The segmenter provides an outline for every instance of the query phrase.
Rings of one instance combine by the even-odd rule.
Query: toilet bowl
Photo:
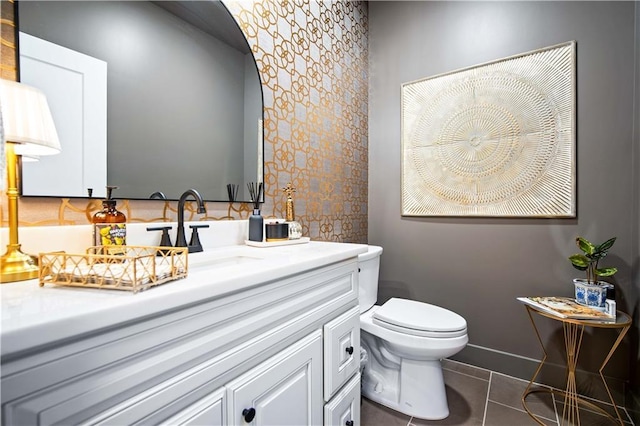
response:
[[[365,363],[362,367],[362,393],[365,397],[390,408],[411,416],[432,420],[445,419],[449,414],[440,360],[455,354],[465,347],[468,341],[466,321],[458,314],[437,306],[407,299],[393,298],[382,305],[374,305],[377,293],[379,264],[382,247],[370,246],[368,252],[359,256],[361,345],[367,355]]]

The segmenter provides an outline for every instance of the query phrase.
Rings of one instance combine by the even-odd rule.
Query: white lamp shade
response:
[[[0,78],[0,113],[2,113],[5,141],[17,144],[14,151],[20,155],[37,156],[57,154],[61,151],[61,147],[50,110],[45,95],[38,89],[28,85]]]
[[[22,161],[25,162],[38,162],[39,160],[39,156],[30,155],[22,154],[18,153],[18,155],[22,155]],[[20,146],[22,145],[17,145]]]

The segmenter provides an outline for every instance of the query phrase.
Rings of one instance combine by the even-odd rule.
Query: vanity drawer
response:
[[[352,378],[336,395],[333,400],[326,404],[324,410],[324,426],[360,426],[360,403],[361,399],[360,384],[360,375],[356,374]]]
[[[207,425],[212,426],[222,426],[226,424],[225,401],[226,388],[222,387],[208,396],[193,404],[172,417],[164,423],[168,425],[191,426]]]
[[[353,374],[359,371],[360,361],[360,313],[359,306],[355,306],[343,314],[324,325],[324,373],[325,377],[324,386],[324,397],[325,401],[329,401],[334,393],[350,379]]]

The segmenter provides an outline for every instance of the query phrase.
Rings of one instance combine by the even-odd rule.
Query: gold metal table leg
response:
[[[582,405],[596,412],[603,414],[613,421],[624,426],[624,422],[609,388],[603,373],[604,369],[631,326],[631,320],[627,314],[622,313],[623,316],[619,323],[601,324],[578,321],[564,320],[540,313],[526,305],[528,315],[544,355],[541,360],[522,396],[522,404],[527,413],[540,425],[546,424],[527,408],[526,397],[533,393],[550,393],[564,399],[564,406],[560,425],[580,425],[579,405]],[[601,407],[580,397],[578,393],[576,379],[576,369],[584,332],[586,326],[606,328],[616,328],[620,329],[618,336],[599,369],[599,373],[617,417],[613,416]],[[532,389],[532,386],[546,361],[548,354],[533,317],[532,312],[542,315],[555,320],[562,321],[564,335],[567,365],[567,374],[566,387],[564,391],[556,389]]]
[[[618,421],[621,426],[624,426],[624,424],[620,413],[603,374],[603,371],[608,362],[626,334],[630,327],[630,324],[621,329],[617,338],[610,350],[607,356],[603,362],[599,370],[599,373],[613,407],[617,416]]]
[[[532,393],[539,392],[540,390],[531,389],[534,382],[541,370],[547,358],[547,352],[543,343],[536,325],[534,321],[532,315],[530,306],[526,306],[527,313],[531,322],[537,338],[544,354],[542,359],[532,377],[522,396],[522,403],[525,410],[536,422],[543,426],[545,425],[535,414],[530,411],[526,403],[526,397]]]
[[[579,408],[579,398],[577,389],[575,373],[584,330],[584,326],[572,323],[563,323],[563,327],[567,360],[567,382],[565,392],[564,404],[561,425],[564,425],[565,419],[568,425],[580,425]]]

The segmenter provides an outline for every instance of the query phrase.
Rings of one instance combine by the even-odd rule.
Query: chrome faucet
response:
[[[177,233],[175,247],[188,247],[190,252],[196,251],[196,247],[191,245],[187,245],[184,228],[184,210],[186,201],[189,196],[192,196],[196,201],[198,205],[197,209],[197,213],[201,214],[206,213],[204,202],[198,191],[194,189],[189,189],[181,195],[178,204],[178,218]],[[202,251],[201,246],[199,251]]]

